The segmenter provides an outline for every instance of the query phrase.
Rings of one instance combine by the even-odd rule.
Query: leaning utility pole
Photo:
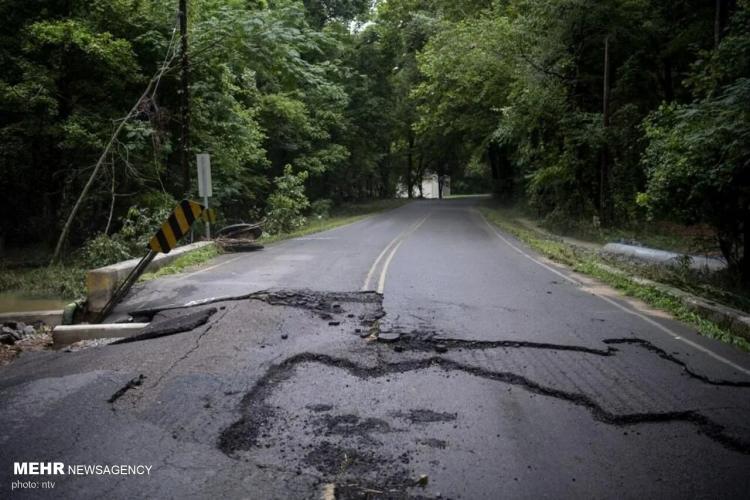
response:
[[[187,27],[188,19],[188,10],[187,0],[180,0],[179,5],[179,18],[181,41],[181,56],[180,65],[181,69],[180,80],[180,113],[181,117],[180,142],[180,151],[179,156],[183,179],[183,186],[184,194],[188,195],[190,190],[189,143],[190,120],[189,85],[188,31]]]

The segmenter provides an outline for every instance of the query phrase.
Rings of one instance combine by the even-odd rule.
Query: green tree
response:
[[[745,254],[750,247],[750,108],[747,104],[750,100],[750,11],[746,2],[742,2],[729,27],[728,33],[715,51],[704,53],[705,59],[696,65],[693,79],[695,100],[687,104],[665,104],[649,116],[644,128],[649,142],[643,158],[648,174],[647,190],[640,197],[640,202],[650,208],[652,214],[668,214],[685,223],[707,222],[716,229],[721,250],[730,265],[738,271],[744,284],[750,284],[750,258]]]

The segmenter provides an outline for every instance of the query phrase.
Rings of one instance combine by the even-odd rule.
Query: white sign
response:
[[[197,154],[198,184],[199,196],[206,198],[212,196],[212,183],[211,176],[210,155],[206,153]]]

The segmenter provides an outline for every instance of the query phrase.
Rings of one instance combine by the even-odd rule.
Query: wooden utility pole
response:
[[[414,133],[410,129],[408,136],[407,166],[406,179],[406,184],[408,192],[407,195],[409,199],[413,198],[413,189],[414,185],[413,174],[413,152],[415,141]]]
[[[737,8],[737,0],[716,0],[715,7],[714,32],[714,44],[716,49],[718,47],[725,34],[726,29],[732,16]]]
[[[180,0],[179,5],[179,18],[181,41],[181,56],[180,65],[181,69],[180,78],[180,113],[181,117],[180,138],[180,151],[179,155],[180,163],[183,179],[183,188],[185,195],[189,195],[190,190],[189,143],[190,121],[189,67],[188,46],[188,4],[187,0]]]
[[[609,189],[609,164],[607,140],[607,129],[609,128],[610,116],[609,104],[610,92],[610,72],[609,49],[609,35],[607,35],[604,41],[605,45],[604,50],[603,100],[603,106],[602,111],[603,119],[604,141],[601,158],[600,179],[600,218],[602,222],[608,221],[609,215],[608,209],[609,205],[608,193]]]

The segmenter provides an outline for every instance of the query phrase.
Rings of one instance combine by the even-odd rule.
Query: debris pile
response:
[[[5,321],[0,328],[0,367],[11,362],[23,351],[36,351],[50,348],[52,344],[52,339],[49,327],[41,323],[31,325],[18,321]]]
[[[11,321],[3,323],[0,329],[0,343],[7,345],[13,345],[17,342],[25,338],[37,334],[36,329],[33,325],[28,325],[22,322]]]
[[[260,238],[262,234],[262,226],[263,222],[252,224],[236,224],[222,228],[218,231],[215,241],[220,248],[226,252],[242,252],[258,250],[264,247],[255,240]]]

